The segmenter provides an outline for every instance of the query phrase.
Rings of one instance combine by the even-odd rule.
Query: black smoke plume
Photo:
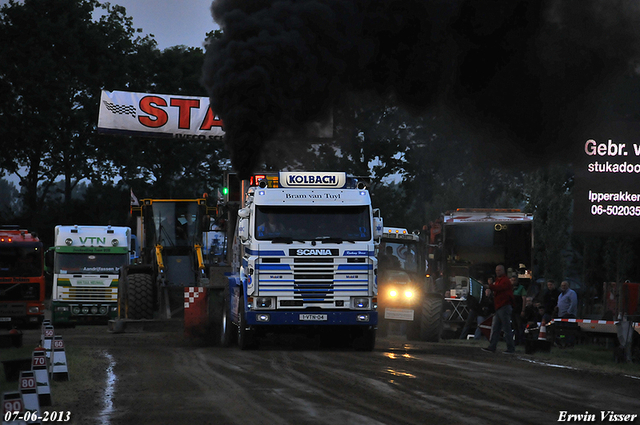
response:
[[[501,147],[522,158],[538,159],[561,154],[578,128],[598,122],[602,99],[619,80],[635,75],[640,41],[639,2],[618,0],[431,0],[215,0],[211,8],[213,17],[223,31],[223,36],[208,45],[202,81],[211,97],[212,107],[223,120],[234,167],[242,176],[251,173],[259,164],[263,144],[283,130],[293,130],[321,115],[346,92],[374,91],[384,95],[393,94],[399,103],[416,112],[445,108],[483,135],[489,143],[501,143]]]

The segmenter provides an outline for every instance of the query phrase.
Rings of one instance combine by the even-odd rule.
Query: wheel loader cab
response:
[[[126,282],[127,290],[123,292],[120,304],[120,316],[132,319],[149,319],[149,311],[159,312],[161,317],[168,318],[181,315],[184,287],[203,286],[208,280],[206,268],[203,261],[202,246],[203,232],[210,230],[203,223],[208,217],[206,198],[198,199],[143,199],[138,211],[137,233],[141,243],[141,257],[138,264],[130,266],[123,277]],[[145,287],[140,290],[137,286]]]

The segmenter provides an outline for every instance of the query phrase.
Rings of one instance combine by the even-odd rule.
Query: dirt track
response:
[[[80,327],[60,331],[68,347],[89,347],[100,367],[85,371],[96,375],[96,388],[86,391],[68,406],[52,406],[55,410],[70,409],[75,424],[143,425],[148,424],[420,424],[435,423],[462,424],[543,424],[556,423],[562,410],[572,414],[594,413],[600,422],[600,411],[640,414],[640,379],[553,367],[532,363],[529,356],[483,353],[476,347],[455,347],[445,344],[409,343],[401,337],[379,339],[374,352],[356,352],[349,349],[322,349],[315,341],[299,337],[268,340],[258,351],[241,351],[236,348],[206,347],[184,339],[180,333],[108,333],[104,327]]]

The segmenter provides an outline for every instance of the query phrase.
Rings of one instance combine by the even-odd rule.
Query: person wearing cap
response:
[[[504,335],[507,346],[506,354],[512,354],[516,351],[513,339],[511,319],[513,308],[513,286],[506,274],[504,265],[498,265],[496,268],[496,280],[494,284],[484,286],[492,290],[494,294],[494,302],[495,314],[493,318],[491,337],[489,346],[481,350],[495,353],[501,332],[504,331]]]

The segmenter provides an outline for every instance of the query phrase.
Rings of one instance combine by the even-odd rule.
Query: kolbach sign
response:
[[[223,123],[211,109],[209,99],[205,97],[197,97],[177,95],[169,95],[116,91],[110,92],[102,90],[98,121],[98,132],[103,133],[132,135],[152,137],[177,138],[204,140],[222,140],[224,136],[224,130]]]

